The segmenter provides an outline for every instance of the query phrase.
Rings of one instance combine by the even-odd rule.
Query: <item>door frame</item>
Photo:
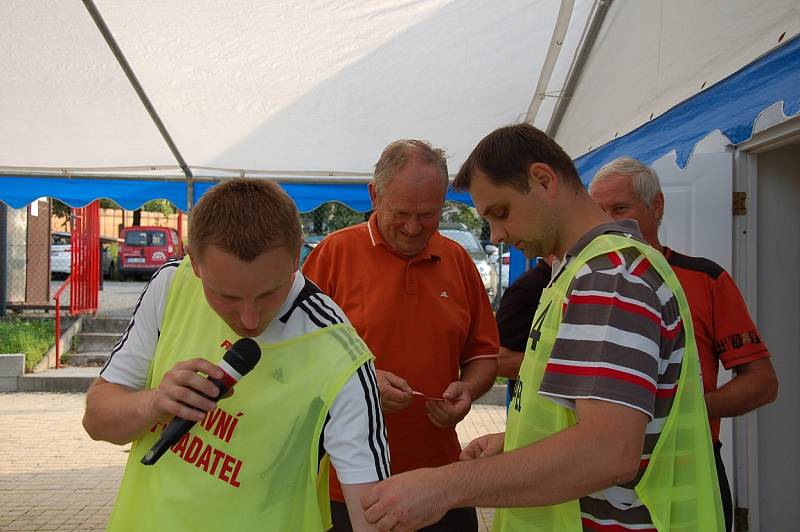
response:
[[[746,193],[746,215],[733,215],[733,241],[732,274],[749,308],[754,322],[758,323],[758,274],[757,261],[758,227],[757,223],[758,159],[759,155],[788,144],[800,141],[800,114],[753,134],[752,139],[731,147],[734,151],[733,191]],[[749,530],[753,532],[760,532],[759,505],[758,440],[758,428],[756,411],[733,419],[734,495],[734,507],[747,509]]]

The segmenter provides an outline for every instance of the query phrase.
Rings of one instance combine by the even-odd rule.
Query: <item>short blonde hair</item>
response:
[[[614,175],[621,174],[631,178],[634,190],[641,200],[650,206],[657,194],[661,192],[661,188],[659,178],[656,172],[652,168],[638,160],[628,157],[620,157],[603,166],[595,175],[589,185],[590,192],[593,185],[597,182],[605,180]]]

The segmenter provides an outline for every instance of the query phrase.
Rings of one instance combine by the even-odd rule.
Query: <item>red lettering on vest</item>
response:
[[[243,465],[242,461],[206,443],[198,436],[187,433],[172,447],[172,451],[184,461],[193,465],[210,475],[214,476],[236,488],[240,487],[238,476]],[[211,462],[212,453],[215,459]]]
[[[214,428],[213,434],[219,438],[225,441],[225,435],[231,422],[233,418],[231,415],[225,412],[220,409],[220,415],[216,419],[216,424]]]
[[[229,443],[233,434],[234,430],[238,423],[238,417],[242,416],[244,412],[239,412],[236,416],[236,418],[233,418],[232,422],[226,434],[224,439],[226,443]]]
[[[203,440],[196,436],[193,436],[193,438],[189,444],[183,457],[184,460],[190,463],[194,463],[203,445]]]
[[[238,461],[233,457],[226,454],[218,476],[222,480],[226,482],[230,482],[230,478],[229,473],[232,471],[234,462]]]
[[[201,468],[208,473],[208,467],[209,465],[212,448],[209,444],[204,449],[196,463],[196,467]]]
[[[209,413],[206,421],[203,426],[208,431],[210,431],[215,422],[219,419],[220,415],[222,415],[222,410],[218,408]]]
[[[189,433],[183,435],[179,441],[172,447],[172,451],[176,454],[183,458],[186,449],[187,441],[188,443]]]
[[[220,459],[223,457],[228,456],[223,452],[213,448],[213,452],[215,457],[210,472],[209,470],[209,474],[214,475]]]
[[[242,466],[242,461],[237,459],[236,464],[233,473],[230,480],[230,484],[233,486],[238,488],[240,485],[237,478],[240,470]]]

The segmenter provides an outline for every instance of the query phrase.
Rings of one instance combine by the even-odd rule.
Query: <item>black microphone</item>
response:
[[[261,351],[257,343],[250,338],[242,338],[234,343],[226,352],[219,366],[223,371],[222,379],[215,379],[211,377],[207,379],[217,386],[219,390],[218,396],[208,398],[215,401],[221,397],[245,375],[253,369],[260,359]],[[153,465],[169,448],[176,444],[197,422],[175,417],[164,429],[159,439],[140,461],[145,465]]]

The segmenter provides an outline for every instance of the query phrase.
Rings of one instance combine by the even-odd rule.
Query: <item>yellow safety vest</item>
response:
[[[327,457],[319,464],[319,439],[329,408],[346,381],[372,354],[351,326],[339,324],[276,344],[261,344],[262,354],[259,364],[236,385],[234,396],[219,401],[217,409],[196,425],[153,466],[142,465],[139,460],[157,440],[164,425],[158,424],[134,441],[108,529],[116,531],[214,531],[226,530],[319,531],[330,528]],[[167,300],[161,334],[148,378],[147,389],[157,387],[164,374],[179,361],[201,356],[217,364],[227,348],[222,344],[239,339],[206,303],[200,281],[195,277],[187,257],[176,272]]]
[[[631,238],[610,234],[597,237],[570,262],[554,284],[543,292],[532,326],[532,336],[537,337],[537,341],[529,340],[510,407],[503,450],[509,451],[529,445],[576,424],[575,412],[537,393],[561,323],[563,306],[576,273],[593,257],[633,246],[641,251],[675,294],[685,333],[685,344],[682,367],[673,404],[643,476],[634,489],[649,511],[653,522],[659,531],[720,531],[724,529],[722,509],[691,317],[683,289],[663,256],[652,248]],[[494,517],[493,532],[557,531],[568,532],[583,530],[578,499],[559,504],[541,507],[499,509]]]

